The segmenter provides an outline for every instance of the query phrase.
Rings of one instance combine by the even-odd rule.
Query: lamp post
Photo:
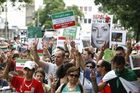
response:
[[[7,15],[8,9],[7,4],[7,0],[6,0],[5,11],[5,36],[7,40],[8,38],[8,24]]]
[[[40,24],[39,20],[40,22],[39,16],[40,18],[39,13],[40,10],[38,8],[37,15],[37,26],[38,28]]]

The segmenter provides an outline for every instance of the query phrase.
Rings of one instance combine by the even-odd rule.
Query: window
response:
[[[88,19],[88,23],[91,23],[91,19]]]
[[[80,5],[80,10],[83,11],[83,7],[81,6]]]
[[[87,11],[87,7],[84,7],[84,11]]]
[[[87,19],[84,19],[84,23],[87,23]]]
[[[90,11],[92,11],[92,7],[90,5],[88,9]]]

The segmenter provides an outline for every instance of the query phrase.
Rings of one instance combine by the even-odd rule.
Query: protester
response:
[[[12,87],[15,88],[16,91],[20,93],[44,93],[44,92],[41,82],[38,82],[40,81],[34,79],[33,76],[35,69],[35,63],[32,61],[26,61],[25,65],[24,66],[24,71],[25,77],[16,76],[12,74],[9,73],[9,68],[11,67],[11,63],[10,59],[11,61],[11,57],[9,54],[8,58],[7,62],[8,62],[5,69],[4,73],[4,77],[8,80],[9,80]]]
[[[101,76],[102,77],[108,72],[111,70],[111,64],[108,62],[103,60],[99,60],[99,62],[97,64],[97,71]],[[109,84],[106,84],[104,88],[102,90],[98,88],[97,82],[96,77],[97,79],[96,74],[93,74],[96,72],[92,71],[91,74],[91,79],[94,89],[96,93],[99,91],[102,93],[111,93],[110,86]],[[100,82],[102,82],[101,80]]]
[[[55,75],[55,73],[58,67],[60,66],[64,63],[65,53],[64,51],[59,48],[55,53],[55,64],[54,64],[50,62],[45,62],[41,60],[38,59],[40,59],[37,53],[37,48],[38,42],[37,38],[33,43],[31,51],[35,61],[39,66],[43,68],[48,75],[49,76],[51,74]],[[48,84],[50,85],[50,80],[48,80]]]
[[[95,69],[96,64],[95,63],[91,61],[87,61],[86,63],[86,67],[84,72],[84,76],[89,80],[90,80],[90,75],[91,71],[94,71]]]
[[[34,78],[40,81],[41,82],[45,93],[50,93],[51,92],[50,87],[47,83],[46,85],[45,78],[45,73],[43,69],[44,68],[37,68],[37,69],[34,74]]]
[[[58,68],[56,72],[56,78],[54,78],[56,82],[55,89],[53,91],[57,90],[57,89],[61,84],[66,83],[67,83],[67,77],[66,73],[69,68],[75,65],[72,65],[74,64],[67,62],[69,63],[65,63]]]
[[[9,85],[7,81],[3,79],[3,73],[4,67],[0,66],[0,88],[2,88],[6,86],[10,86]]]
[[[94,93],[93,86],[92,88],[92,83],[90,81],[88,77],[91,77],[89,76],[90,74],[89,75],[90,71],[89,69],[86,69],[86,62],[84,62],[82,55],[75,46],[75,49],[72,50],[76,50],[72,52],[73,54],[73,56],[75,60],[74,62],[75,62],[76,67],[80,68],[80,79],[79,79],[81,84],[82,84],[88,93]],[[92,59],[91,62],[93,62]]]
[[[91,61],[87,61],[86,64],[86,68],[91,69],[89,70],[94,70],[96,65],[95,63]]]
[[[109,83],[111,91],[111,93],[138,93],[140,92],[138,87],[140,87],[138,84],[139,83],[135,81],[137,81],[137,77],[133,71],[131,69],[125,68],[125,58],[123,56],[117,55],[112,59],[114,60],[112,60],[114,67],[115,68],[111,71],[110,71],[106,74],[105,75],[102,80],[104,82],[101,82],[98,86],[98,88],[102,90],[105,86],[108,82]]]
[[[94,54],[89,48],[85,48],[82,53],[82,55],[84,62],[91,61],[95,62],[96,61],[92,58],[94,58]]]
[[[66,84],[62,84],[56,91],[55,93],[66,93],[64,92],[73,93],[78,93],[76,92],[81,93],[88,93],[86,91],[81,84],[80,85],[78,81],[79,81],[80,72],[79,68],[77,68],[73,66],[74,67],[70,67],[67,71],[67,75],[68,81]]]

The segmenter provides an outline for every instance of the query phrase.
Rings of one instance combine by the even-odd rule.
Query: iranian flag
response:
[[[119,77],[120,80],[123,86],[127,92],[128,93],[140,93],[140,84],[137,80],[133,81],[129,81],[121,77]],[[106,82],[110,80],[118,77],[115,72],[114,70],[113,70],[109,72],[103,77],[102,81],[103,79],[103,82]],[[131,78],[130,76],[129,78]]]

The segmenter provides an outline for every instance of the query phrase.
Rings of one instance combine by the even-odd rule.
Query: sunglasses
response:
[[[97,65],[97,68],[102,67],[99,65]]]
[[[93,66],[85,66],[88,68],[93,68]]]
[[[79,75],[77,74],[69,74],[70,78],[71,77],[79,78]]]

